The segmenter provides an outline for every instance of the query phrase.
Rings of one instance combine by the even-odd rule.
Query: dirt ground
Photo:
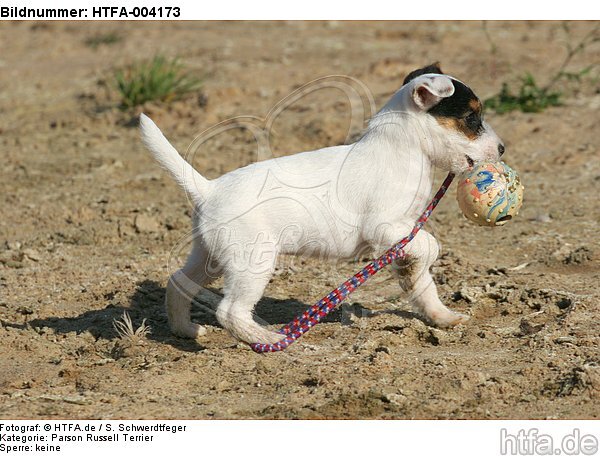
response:
[[[365,83],[380,108],[409,71],[440,59],[444,70],[469,83],[483,99],[529,71],[545,84],[565,57],[565,32],[559,22],[489,23],[489,40],[480,22],[374,23],[220,23],[0,22],[0,404],[0,418],[181,419],[310,418],[469,418],[600,418],[599,219],[600,164],[599,129],[600,88],[597,69],[578,81],[560,82],[564,105],[535,114],[486,115],[507,146],[506,161],[519,171],[526,189],[521,215],[500,229],[483,229],[461,217],[452,190],[436,211],[429,227],[441,241],[443,254],[432,267],[441,297],[451,308],[471,315],[471,321],[450,331],[429,327],[413,315],[391,273],[384,271],[351,297],[347,306],[283,353],[259,355],[230,337],[209,312],[195,308],[194,319],[209,326],[209,334],[195,342],[170,336],[163,306],[165,284],[169,271],[183,260],[187,246],[173,248],[189,232],[191,209],[182,191],[161,171],[138,140],[133,111],[120,112],[111,77],[116,68],[157,53],[176,57],[205,79],[203,93],[169,104],[148,104],[144,107],[182,152],[203,129],[237,115],[265,116],[271,107],[299,86],[328,74],[348,75]],[[303,98],[279,116],[272,129],[275,155],[345,142],[348,129],[347,103],[342,94],[325,90]],[[362,261],[324,265],[309,259],[282,265],[257,309],[257,315],[275,326],[288,321],[362,266]],[[209,179],[256,159],[251,135],[234,129],[215,138],[194,157],[194,165]],[[127,309],[137,328],[145,317],[152,333],[138,345],[120,340],[111,322]],[[573,71],[600,60],[600,46],[588,48],[568,65]],[[571,23],[572,44],[596,24]],[[117,42],[92,45],[99,35],[115,34]]]

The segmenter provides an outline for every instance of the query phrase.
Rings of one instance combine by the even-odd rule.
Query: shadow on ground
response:
[[[135,291],[129,298],[129,306],[109,304],[103,309],[87,311],[78,316],[66,318],[54,317],[31,320],[28,325],[35,328],[50,328],[59,333],[81,332],[88,331],[97,339],[113,340],[119,337],[113,325],[113,321],[120,318],[124,312],[128,312],[136,329],[144,319],[151,328],[151,332],[148,336],[149,339],[164,343],[185,351],[200,351],[205,348],[196,341],[175,337],[170,332],[164,306],[165,288],[155,281],[146,280],[139,283]],[[256,306],[255,319],[262,324],[277,325],[284,325],[308,309],[309,305],[293,299],[278,299],[263,297]],[[362,318],[385,314],[395,314],[407,319],[420,318],[416,315],[402,310],[371,311],[358,303],[353,303],[334,310],[322,322],[329,323],[351,324],[351,316]],[[202,325],[220,327],[215,316],[215,309],[197,297],[192,306],[192,320]],[[213,294],[220,295],[219,290],[208,288]],[[4,324],[20,327],[24,325],[16,325],[5,322]]]

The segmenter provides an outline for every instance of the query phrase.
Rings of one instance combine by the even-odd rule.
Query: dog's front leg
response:
[[[469,317],[451,310],[442,303],[438,295],[437,289],[429,270],[439,253],[439,245],[435,238],[425,231],[421,230],[415,237],[404,249],[407,257],[394,263],[391,267],[398,276],[400,285],[409,295],[409,300],[416,312],[427,318],[430,322],[439,327],[451,327],[467,321]],[[412,224],[408,223],[403,226],[395,227],[384,224],[380,225],[372,239],[371,244],[379,254],[409,233]]]
[[[395,263],[392,268],[398,275],[400,286],[409,293],[409,300],[415,310],[439,327],[448,328],[467,321],[469,317],[451,310],[442,303],[438,295],[437,289],[429,270],[439,253],[439,245],[436,239],[430,234],[421,230],[405,248],[406,258]]]

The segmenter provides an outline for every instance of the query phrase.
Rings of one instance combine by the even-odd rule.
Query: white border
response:
[[[61,435],[84,435],[84,442],[52,443],[61,446],[59,455],[114,456],[124,455],[215,454],[253,456],[263,456],[267,454],[284,454],[313,456],[326,455],[376,455],[385,454],[400,455],[473,456],[492,455],[508,454],[545,454],[536,451],[523,437],[529,435],[547,435],[553,440],[554,455],[568,455],[565,451],[556,452],[571,435],[596,439],[596,451],[600,440],[600,421],[392,421],[148,421],[0,421],[3,425],[14,424],[19,426],[40,424],[40,430],[45,426],[52,430],[37,433],[49,436],[55,432],[55,426],[104,426],[103,430],[94,435],[113,435],[120,424],[152,425],[161,424],[186,426],[186,432],[149,432],[136,434],[154,437],[151,442],[125,442],[122,433],[119,442],[85,442],[88,432],[65,428]],[[508,434],[513,443],[501,444],[502,436]],[[31,452],[10,452],[11,455],[36,454]],[[521,431],[523,445],[514,439]],[[600,452],[569,453],[594,455]],[[111,431],[106,431],[107,423],[113,427]]]
[[[600,2],[578,0],[571,0],[567,2],[531,2],[515,0],[429,0],[421,2],[403,2],[399,0],[385,0],[364,2],[364,0],[304,0],[297,2],[278,0],[237,0],[215,1],[181,0],[98,0],[91,1],[57,0],[10,0],[2,2],[1,6],[9,6],[36,8],[89,8],[103,6],[125,6],[129,8],[137,6],[177,6],[181,8],[180,20],[363,20],[526,20],[598,20],[600,16]]]

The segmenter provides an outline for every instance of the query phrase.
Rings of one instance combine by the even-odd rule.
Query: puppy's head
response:
[[[422,123],[433,140],[432,159],[436,165],[453,172],[460,173],[480,160],[497,161],[504,152],[504,144],[492,129],[483,119],[483,107],[481,101],[467,85],[457,79],[443,74],[438,63],[413,71],[405,78],[403,89],[408,90],[412,111],[421,117]]]

